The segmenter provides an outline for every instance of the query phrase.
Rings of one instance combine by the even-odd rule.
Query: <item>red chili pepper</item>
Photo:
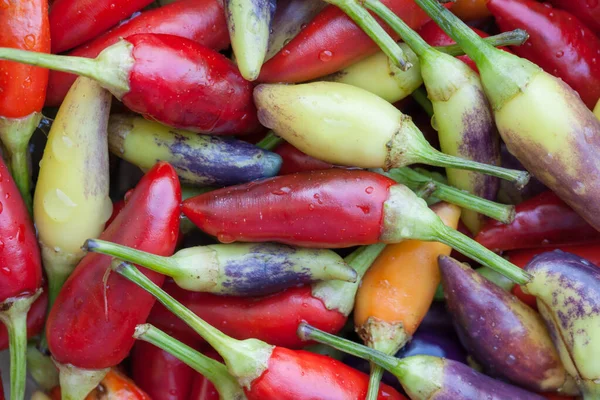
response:
[[[553,8],[550,4],[544,4],[531,0],[489,0],[488,6],[500,28],[504,31],[520,28],[524,29],[529,33],[530,37],[524,45],[512,47],[514,53],[535,63],[549,73],[562,79],[578,92],[585,104],[592,110],[600,96],[600,39],[588,28],[575,17],[565,11]]]
[[[551,251],[558,249],[568,253],[573,253],[587,260],[596,265],[600,266],[600,244],[596,243],[595,244],[575,245],[563,245],[540,248],[519,250],[509,252],[506,254],[511,262],[521,268],[525,267],[533,257],[539,254]],[[515,285],[511,291],[524,302],[532,307],[532,308],[537,309],[537,302],[535,297],[524,293],[521,289],[519,285]]]
[[[48,304],[48,293],[45,287],[41,294],[32,305],[27,315],[27,338],[30,338],[39,334],[42,330],[44,326]],[[9,346],[9,341],[8,332],[5,326],[0,323],[0,351],[7,349]]]
[[[103,0],[56,0],[53,4],[49,14],[53,53],[60,53],[73,48],[95,38],[122,20],[150,4],[153,0],[129,0],[125,1]]]
[[[276,148],[275,153],[279,154],[283,161],[282,165],[279,171],[279,175],[286,175],[301,172],[329,169],[334,167],[333,165],[310,156],[297,149],[297,148],[287,142],[284,142]]]
[[[154,34],[136,34],[120,41],[109,47],[90,65],[90,59],[32,53],[8,49],[0,49],[0,58],[39,65],[53,69],[74,72],[95,80],[107,89],[133,111],[167,125],[197,132],[217,134],[238,134],[251,132],[259,126],[252,95],[253,85],[242,78],[235,65],[224,56],[191,40],[172,35]]]
[[[154,303],[154,298],[115,274],[106,275],[110,268],[111,258],[97,254],[89,254],[84,257],[63,287],[49,315],[46,330],[49,347],[57,362],[91,370],[99,370],[117,365],[127,356],[134,343],[133,332],[136,325],[145,321]],[[110,226],[101,234],[100,238],[165,256],[173,253],[178,234],[181,196],[179,183],[175,170],[167,163],[159,162],[139,182],[125,207]],[[165,276],[149,271],[144,271],[153,282],[162,284]],[[62,388],[71,391],[78,388]]]
[[[229,44],[229,36],[226,24],[224,12],[221,2],[216,0],[181,0],[174,3],[156,9],[143,12],[138,16],[117,27],[88,43],[72,51],[68,55],[91,58],[95,58],[102,50],[124,38],[140,33],[155,33],[168,34],[188,38],[214,50],[220,50],[226,48]],[[76,79],[75,75],[59,72],[51,71],[48,84],[48,95],[46,101],[46,106],[56,107],[60,105],[70,87]]]
[[[23,398],[25,389],[26,367],[27,315],[31,305],[40,294],[42,279],[42,269],[40,252],[34,227],[22,198],[4,162],[0,159],[0,202],[1,206],[0,233],[0,321],[6,326],[10,340],[11,376],[11,393],[14,398]]]
[[[310,80],[330,74],[346,67],[378,51],[377,45],[347,16],[338,8],[330,5],[324,9],[296,36],[275,55],[263,65],[258,81],[263,82],[301,82]],[[413,0],[383,0],[382,2],[407,23],[411,28],[416,29],[429,19]]]
[[[561,9],[568,11],[585,24],[598,35],[600,35],[600,2],[593,0],[548,0],[548,2]]]
[[[48,79],[48,70],[32,66],[5,61],[0,61],[0,137],[10,154],[10,165],[17,184],[26,202],[27,206],[31,207],[30,179],[27,158],[28,143],[41,118],[41,110],[44,104]],[[48,19],[48,7],[47,0],[23,0],[19,1],[2,2],[0,6],[0,47],[8,47],[46,53],[50,51],[50,37]]]
[[[220,400],[219,393],[213,383],[207,378],[200,374],[196,374],[195,378],[193,382],[191,393],[188,400]],[[223,361],[219,354],[212,349],[202,352],[206,355],[220,362]]]
[[[125,200],[119,200],[113,204],[113,210],[111,216],[107,221],[105,225],[105,228],[109,226],[114,220],[122,210],[125,206]],[[129,193],[129,192],[130,191],[126,192]]]
[[[489,219],[475,238],[477,242],[492,250],[498,251],[580,243],[600,241],[600,233],[593,228],[557,196],[552,191],[547,191],[517,205],[515,209],[515,218],[511,224],[505,224]]]
[[[131,367],[132,377],[137,386],[144,391],[154,400],[187,400],[191,398],[190,395],[193,383],[197,375],[195,371],[183,362],[170,354],[155,346],[147,342],[141,341],[137,341],[134,346],[131,355]]]

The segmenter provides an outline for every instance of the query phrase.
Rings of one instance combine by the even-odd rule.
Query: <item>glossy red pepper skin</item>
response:
[[[547,191],[517,205],[515,209],[516,215],[512,223],[504,224],[497,221],[488,220],[475,238],[477,242],[492,250],[497,251],[581,243],[600,242],[600,233],[592,227],[563,201],[551,191]]]
[[[50,51],[50,36],[48,20],[48,9],[47,0],[22,0],[5,2],[0,7],[0,46],[47,53]],[[44,104],[48,79],[48,70],[41,68],[8,61],[0,61],[0,117],[9,118],[22,118],[41,110]]]
[[[283,161],[282,165],[279,171],[279,175],[287,175],[299,172],[303,172],[328,169],[333,168],[333,165],[310,156],[304,153],[296,148],[288,142],[284,142],[276,148],[274,152],[280,155]]]
[[[204,133],[219,134],[234,134],[249,133],[258,128],[259,124],[253,100],[253,85],[244,79],[237,68],[229,59],[215,51],[191,40],[171,35],[153,34],[136,34],[125,39],[133,45],[132,56],[135,61],[129,76],[130,91],[122,97],[122,101],[128,108],[149,118],[171,126]]]
[[[150,4],[153,0],[128,0],[124,1],[106,0],[56,0],[53,4],[49,16],[53,53],[60,53],[73,48],[95,38],[126,18]]]
[[[192,390],[188,400],[220,400],[219,394],[215,387],[208,379],[201,375],[197,375],[196,379],[194,380]]]
[[[169,34],[187,38],[217,51],[226,48],[229,44],[229,36],[226,24],[224,11],[221,2],[217,0],[180,0],[166,6],[143,12],[138,17],[134,18],[86,44],[68,53],[68,55],[91,58],[95,58],[102,50],[124,38],[140,33],[152,33]],[[49,76],[46,106],[56,107],[60,105],[66,94],[76,78],[75,75],[55,71],[51,71]]]
[[[377,243],[382,232],[383,206],[388,197],[388,189],[396,182],[380,174],[357,170],[331,169],[319,171],[312,171],[276,177],[257,182],[229,187],[206,193],[186,200],[183,204],[183,213],[199,228],[225,242],[241,241],[252,242],[274,241],[293,245],[324,248],[337,248]]]
[[[533,0],[490,0],[487,4],[501,30],[506,31],[518,28],[526,29],[530,36],[526,43],[522,46],[513,46],[512,50],[517,55],[533,62],[549,73],[560,78],[577,91],[586,105],[592,110],[600,96],[600,39],[580,21],[568,12],[554,8],[550,5],[539,3]]]
[[[41,258],[35,230],[27,209],[19,192],[4,162],[0,159],[0,201],[1,205],[0,224],[0,240],[2,244],[0,248],[0,304],[6,300],[13,297],[31,295],[42,285],[42,269]]]
[[[190,367],[175,357],[159,348],[145,341],[137,341],[134,346],[131,355],[131,366],[132,378],[138,387],[148,394],[154,400],[189,400],[192,386],[195,379],[198,374]]]
[[[191,292],[181,289],[171,281],[167,281],[163,289],[201,318],[226,334],[240,340],[254,338],[261,340],[273,345],[296,349],[306,346],[306,342],[301,341],[297,336],[296,332],[299,322],[304,321],[325,331],[333,334],[339,332],[348,318],[336,310],[328,310],[322,300],[313,296],[311,286],[291,288],[279,293],[263,297],[247,298],[228,296],[220,296],[208,293]],[[148,319],[148,322],[180,338],[191,340],[199,337],[191,328],[171,313],[162,304],[156,303]]]
[[[330,74],[346,67],[378,51],[377,45],[347,16],[338,8],[330,5],[324,9],[296,36],[275,55],[263,65],[258,82],[286,82],[291,83],[307,81]],[[382,2],[412,28],[417,29],[429,19],[413,0],[383,0]]]
[[[554,246],[547,248],[540,248],[519,250],[508,252],[507,254],[509,261],[521,268],[525,267],[533,257],[539,254],[558,249],[566,252],[575,254],[587,260],[596,265],[600,266],[600,244],[573,245],[568,245]],[[536,299],[535,297],[524,293],[518,285],[515,285],[511,291],[521,300],[535,309],[537,309]]]
[[[45,287],[44,290],[41,294],[31,306],[31,307],[27,314],[27,338],[30,338],[39,334],[42,330],[44,326],[48,304],[48,295]],[[9,346],[9,342],[8,333],[4,325],[0,323],[0,351],[7,349]]]
[[[260,377],[253,381],[250,389],[245,391],[249,400],[270,399],[286,400],[326,398],[340,400],[355,400],[364,399],[367,393],[369,376],[346,365],[339,361],[327,356],[299,350],[291,350],[281,347],[275,347],[268,362],[268,368]],[[406,399],[394,389],[386,384],[381,384],[379,391],[378,400]]]
[[[567,11],[576,17],[598,35],[600,35],[600,2],[592,0],[547,0],[556,7]]]
[[[126,357],[134,344],[133,333],[136,325],[145,322],[154,304],[154,297],[117,274],[106,272],[110,270],[111,257],[90,253],[84,257],[63,287],[48,317],[46,332],[50,351],[58,362],[71,364],[79,368],[100,369],[117,365]],[[148,171],[136,187],[127,204],[108,228],[100,235],[101,239],[132,247],[159,255],[167,256],[173,253],[178,234],[181,194],[179,183],[175,170],[168,163],[160,162]],[[165,276],[142,268],[143,272],[156,284],[162,285]]]

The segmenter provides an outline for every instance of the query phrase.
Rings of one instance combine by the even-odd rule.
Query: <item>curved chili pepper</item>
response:
[[[138,387],[144,391],[154,400],[186,400],[191,399],[190,393],[196,376],[196,372],[182,361],[165,351],[147,342],[139,340],[135,344],[131,353],[131,375],[133,380]]]
[[[188,400],[221,400],[220,396],[213,383],[205,377],[199,374],[194,381],[192,387],[191,393]]]
[[[246,298],[189,292],[181,289],[171,282],[165,283],[165,290],[197,315],[225,333],[237,339],[255,338],[274,345],[295,349],[303,347],[304,343],[299,340],[296,334],[298,322],[306,320],[328,332],[337,333],[344,325],[353,308],[355,296],[360,280],[356,282],[328,281],[315,283],[312,285],[289,289],[269,296]],[[189,327],[160,304],[156,304],[147,321],[186,339],[197,337]],[[383,248],[381,243],[358,249],[344,259],[357,273],[359,278],[363,275]]]
[[[303,322],[298,329],[298,335],[305,340],[314,340],[376,363],[395,375],[411,398],[418,399],[474,399],[503,400],[508,399],[531,400],[544,400],[541,396],[503,382],[495,380],[472,369],[465,364],[452,360],[437,357],[421,355],[404,358],[399,360],[394,357],[350,341],[321,331]]]
[[[549,73],[560,78],[578,92],[582,100],[590,109],[594,107],[600,96],[600,64],[598,60],[600,53],[600,39],[582,23],[568,12],[531,0],[490,0],[487,5],[494,16],[499,27],[504,31],[522,27],[529,33],[530,37],[525,46],[512,48],[514,53],[535,63]]]
[[[145,12],[86,44],[68,53],[67,55],[91,58],[95,58],[104,49],[118,42],[121,38],[125,38],[138,33],[151,33],[168,34],[188,38],[215,50],[225,49],[229,44],[229,36],[226,25],[224,11],[220,1],[212,0],[180,0],[175,3]],[[60,105],[70,87],[77,77],[67,73],[51,71],[49,76],[46,106],[56,107]]]
[[[408,240],[397,244],[388,245],[371,266],[363,278],[355,299],[354,320],[355,328],[359,335],[368,346],[388,354],[394,354],[410,340],[430,307],[437,287],[440,282],[440,274],[437,260],[439,255],[449,255],[452,250],[449,246],[435,242],[427,242]],[[459,207],[439,202],[433,209],[446,225],[453,228],[457,227],[461,212]],[[368,399],[373,399],[384,370],[373,364],[369,385]]]
[[[0,159],[0,202],[1,206],[0,227],[0,320],[6,327],[9,335],[11,396],[15,399],[23,399],[25,391],[26,367],[27,316],[31,306],[41,293],[42,273],[41,259],[35,231],[27,209],[16,185],[3,161]]]
[[[560,9],[567,11],[576,17],[598,35],[600,35],[600,3],[592,0],[546,0],[550,3]]]
[[[183,212],[196,226],[226,243],[235,241],[252,242],[274,241],[292,245],[326,248],[340,248],[363,244],[382,243],[396,243],[405,239],[436,241],[449,245],[464,254],[520,283],[526,282],[528,278],[520,269],[453,229],[446,226],[432,210],[407,187],[376,173],[357,170],[331,169],[275,177],[249,184],[234,186],[209,192],[186,200],[183,204]]]
[[[286,175],[301,172],[329,169],[334,167],[334,165],[310,156],[299,150],[288,142],[284,142],[277,147],[274,152],[280,155],[282,159],[282,164],[278,175]]]
[[[353,399],[362,398],[366,393],[368,382],[368,376],[347,366],[336,360],[329,357],[300,350],[291,350],[281,347],[277,347],[256,339],[249,339],[242,341],[229,337],[207,323],[188,310],[162,290],[132,265],[116,260],[111,266],[116,272],[139,285],[154,296],[171,311],[181,318],[210,344],[223,358],[229,372],[242,387],[248,400],[292,400],[306,398],[318,398]],[[383,385],[379,392],[379,399],[404,399],[393,388]],[[147,329],[142,326],[137,328],[138,333]]]
[[[378,47],[355,23],[338,8],[330,5],[324,9],[286,45],[274,56],[263,65],[258,80],[262,82],[303,82],[330,74],[348,66],[371,54],[377,52]],[[427,21],[425,14],[410,0],[385,0],[384,2],[392,11],[403,19],[411,28],[417,28]]]
[[[132,0],[124,1],[104,0],[100,1],[92,0],[56,0],[52,5],[49,16],[52,41],[52,53],[60,53],[73,48],[95,38],[122,20],[150,4],[153,0]]]
[[[9,154],[11,172],[28,208],[31,208],[30,175],[27,159],[27,152],[30,139],[42,116],[41,111],[46,95],[46,88],[48,80],[48,70],[41,68],[0,60],[0,137]],[[48,5],[47,0],[21,0],[23,1],[7,2],[0,7],[0,47],[8,47],[46,53],[50,52],[50,36],[48,20]]]
[[[49,347],[56,362],[62,364],[60,373],[73,379],[72,384],[61,388],[71,394],[82,398],[101,380],[107,368],[117,365],[127,356],[134,343],[132,336],[135,325],[145,321],[154,303],[154,299],[127,281],[114,274],[106,275],[111,258],[98,254],[89,254],[84,257],[63,287],[49,315],[46,328]],[[160,255],[172,255],[178,235],[181,196],[179,184],[175,171],[170,165],[161,162],[151,169],[139,182],[126,205],[109,227],[100,235],[101,239],[109,240]],[[162,284],[164,276],[146,269],[146,274],[155,282]]]
[[[510,224],[505,224],[489,219],[474,240],[494,251],[501,251],[528,248],[562,245],[600,241],[600,233],[591,226],[555,194],[548,190],[516,206],[515,211],[515,218]]]
[[[154,397],[151,397],[135,385],[135,383],[122,373],[115,368],[112,367],[96,388],[95,388],[83,399],[86,400],[106,399],[111,400],[154,400]],[[51,400],[61,400],[61,387],[57,387],[51,391]]]
[[[452,37],[456,40],[477,64],[485,91],[494,111],[496,126],[509,151],[514,154],[524,167],[559,196],[595,228],[600,229],[600,181],[594,178],[600,175],[600,141],[594,139],[600,137],[600,122],[582,101],[576,92],[561,80],[545,72],[538,66],[531,62],[488,45],[455,16],[433,0],[415,0]]]
[[[27,338],[30,338],[39,334],[42,330],[44,326],[48,304],[48,292],[45,288],[41,294],[33,303],[27,315]],[[6,327],[2,324],[0,327],[0,351],[9,348],[9,336]]]
[[[252,84],[243,79],[234,64],[224,56],[191,40],[171,35],[157,34],[135,34],[105,49],[95,60],[79,57],[44,55],[10,49],[0,49],[0,59],[5,59],[39,65],[53,69],[72,72],[96,80],[133,111],[170,126],[203,133],[224,134],[234,134],[249,133],[258,127],[256,112],[252,99]]]

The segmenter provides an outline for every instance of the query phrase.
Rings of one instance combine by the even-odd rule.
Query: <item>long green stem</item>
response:
[[[87,239],[82,248],[85,250],[113,256],[145,267],[161,274],[173,277],[181,274],[181,268],[177,262],[171,258],[156,255],[106,241],[98,239]]]
[[[403,71],[408,70],[412,65],[406,59],[402,50],[398,45],[385,31],[379,24],[372,15],[371,15],[354,0],[327,0],[325,1],[336,6],[346,13],[381,49],[392,61],[396,65]]]
[[[339,350],[347,353],[373,362],[396,375],[397,375],[401,361],[384,353],[356,343],[325,332],[313,327],[303,321],[299,325],[297,331],[299,338],[306,341],[310,340],[329,345]]]
[[[371,363],[371,367],[367,394],[365,400],[378,400],[380,384],[384,371],[384,369],[375,363]]]
[[[479,263],[492,269],[510,279],[520,285],[526,284],[532,279],[531,275],[478,243],[459,232],[440,223],[436,228],[435,235],[435,239],[440,242],[446,244]]]
[[[280,137],[276,136],[274,132],[273,131],[269,131],[265,137],[260,141],[256,144],[256,146],[265,150],[272,150],[274,149],[280,144],[285,141]]]
[[[222,399],[245,399],[244,392],[235,379],[228,372],[226,366],[217,361],[210,358],[168,335],[164,332],[149,324],[143,324],[136,327],[134,335],[135,338],[150,343],[174,356],[186,364],[205,377],[213,383]]]
[[[384,174],[398,182],[405,185],[414,190],[416,190],[426,183],[431,182],[435,185],[435,190],[431,195],[443,201],[454,204],[466,209],[472,210],[502,222],[509,223],[513,220],[515,215],[514,206],[505,205],[487,200],[456,188],[437,181],[430,177],[408,167],[395,168]]]
[[[20,50],[9,48],[0,48],[0,59],[13,61],[35,66],[47,68],[58,71],[72,73],[78,75],[87,77],[91,79],[96,79],[97,73],[97,61],[93,59],[69,56],[61,56],[50,54]]]
[[[268,361],[274,347],[256,339],[238,340],[234,339],[224,334],[200,318],[164,291],[138,270],[135,266],[115,259],[110,267],[115,271],[136,284],[151,294],[170,311],[180,318],[209,343],[224,359],[231,374],[235,376],[242,386],[249,386],[253,380],[259,377],[268,367]]]
[[[511,46],[521,46],[529,38],[529,34],[524,29],[514,29],[516,30],[504,32],[487,38],[482,38],[483,41],[494,47]],[[437,50],[453,56],[460,56],[465,54],[464,50],[457,44],[452,44],[454,45],[440,46],[433,47]]]
[[[41,293],[43,289],[40,289],[31,296],[9,299],[0,304],[0,319],[4,324],[7,330],[9,338],[10,366],[10,386],[11,400],[23,400],[25,395],[26,369],[27,341],[27,314],[31,306]]]

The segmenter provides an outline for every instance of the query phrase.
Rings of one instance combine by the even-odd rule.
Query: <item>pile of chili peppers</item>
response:
[[[94,0],[0,0],[0,348],[9,359],[0,379],[0,399],[242,400],[509,399],[600,399],[600,4],[590,0],[324,0]]]

